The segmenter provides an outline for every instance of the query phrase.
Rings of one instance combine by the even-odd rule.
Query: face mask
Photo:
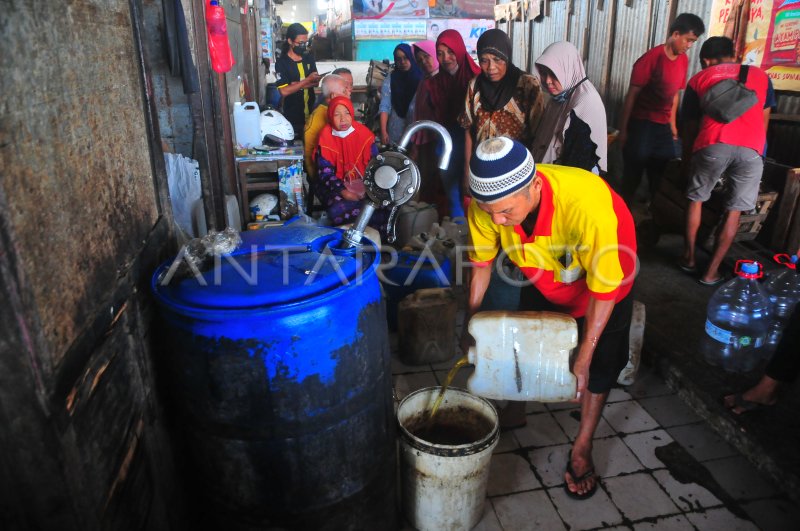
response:
[[[292,49],[294,53],[298,55],[302,55],[306,53],[307,49],[307,43],[303,43],[301,44],[295,45]]]
[[[551,96],[556,102],[561,104],[565,103],[568,99],[572,91],[571,90],[567,90],[555,95]]]
[[[354,132],[355,128],[351,125],[347,130],[343,131],[336,130],[332,130],[332,134],[337,137],[342,138],[344,138]]]
[[[580,86],[583,82],[588,80],[588,77],[584,77],[581,81],[578,82],[575,86],[556,95],[552,96],[555,101],[562,104],[566,102],[574,91]]]

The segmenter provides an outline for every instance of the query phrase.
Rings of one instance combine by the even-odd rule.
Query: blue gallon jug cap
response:
[[[212,309],[240,309],[279,306],[304,301],[350,284],[357,284],[375,263],[374,246],[362,253],[333,253],[330,248],[338,245],[342,237],[342,230],[298,223],[242,233],[242,244],[232,255],[222,257],[213,268],[188,278],[171,278],[167,284],[162,283],[173,261],[162,264],[155,272],[152,282],[154,293],[165,305]]]
[[[741,267],[742,272],[746,273],[747,274],[754,274],[758,273],[759,267],[758,269],[758,264],[754,263],[744,263]]]

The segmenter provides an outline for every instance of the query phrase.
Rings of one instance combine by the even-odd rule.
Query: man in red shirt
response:
[[[696,271],[695,244],[701,220],[702,203],[708,200],[722,173],[726,176],[725,220],[717,236],[711,260],[698,282],[705,285],[716,285],[724,280],[718,269],[737,232],[741,212],[755,208],[763,167],[762,153],[766,139],[766,129],[771,109],[767,101],[769,81],[767,75],[755,66],[748,66],[745,87],[755,92],[758,101],[740,116],[729,123],[719,122],[704,114],[701,103],[704,96],[711,87],[724,80],[739,78],[742,65],[735,62],[733,41],[726,37],[711,37],[702,46],[699,56],[704,69],[691,78],[685,93],[681,112],[684,125],[684,143],[688,155],[691,145],[691,165],[687,197],[691,202],[687,210],[684,256],[680,268],[689,273]]]
[[[670,35],[665,44],[654,47],[639,58],[633,66],[629,88],[624,104],[618,142],[623,150],[624,164],[622,196],[630,206],[643,175],[646,169],[650,186],[650,197],[655,192],[666,163],[679,155],[675,147],[678,136],[676,121],[679,91],[684,88],[688,69],[686,53],[705,30],[703,22],[698,16],[688,13],[678,15],[670,28]]]

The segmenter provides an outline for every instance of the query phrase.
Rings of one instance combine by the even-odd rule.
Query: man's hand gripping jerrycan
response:
[[[493,399],[519,401],[558,402],[575,399],[577,379],[570,371],[570,353],[578,345],[578,333],[576,321],[568,315],[550,312],[522,312],[488,311],[475,314],[469,322],[468,330],[477,343],[468,351],[468,361],[476,367],[467,384],[468,390],[475,395]]]

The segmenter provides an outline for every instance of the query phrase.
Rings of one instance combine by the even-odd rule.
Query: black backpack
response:
[[[705,94],[702,99],[701,104],[704,113],[716,121],[726,124],[733,121],[741,116],[759,101],[756,92],[745,86],[749,68],[747,65],[740,65],[738,79],[725,79],[712,86]]]

